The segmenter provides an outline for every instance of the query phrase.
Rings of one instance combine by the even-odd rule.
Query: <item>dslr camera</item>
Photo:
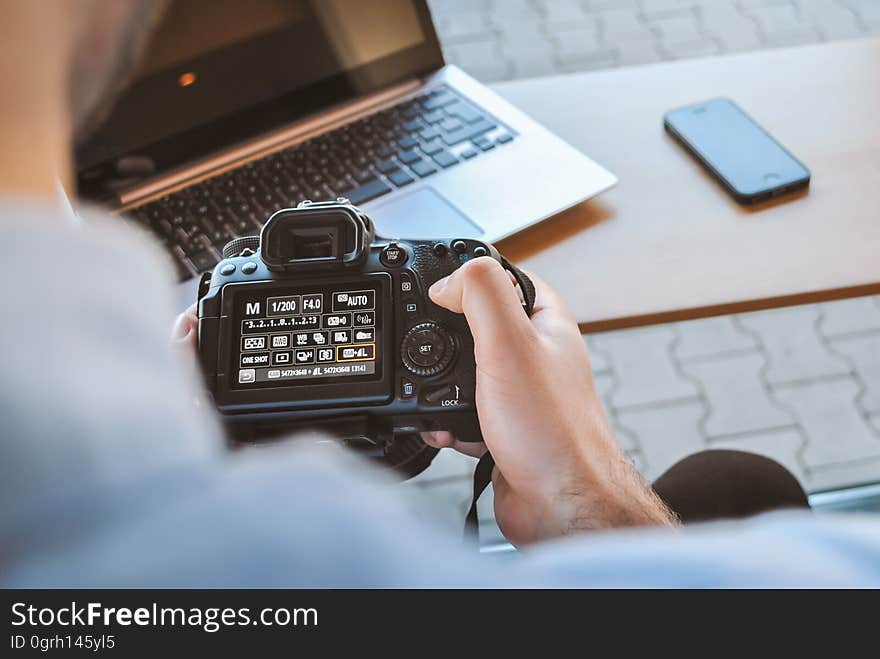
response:
[[[207,386],[221,415],[239,439],[254,439],[303,425],[319,426],[348,439],[363,440],[386,451],[395,437],[430,430],[449,430],[464,440],[481,441],[475,406],[475,367],[472,336],[464,317],[435,305],[426,295],[430,285],[472,259],[489,255],[509,269],[519,283],[528,313],[535,295],[530,281],[491,245],[468,238],[436,240],[389,240],[376,237],[371,219],[343,198],[330,202],[303,202],[296,208],[279,210],[268,219],[259,236],[239,238],[226,245],[222,260],[202,281],[199,304],[199,357]]]

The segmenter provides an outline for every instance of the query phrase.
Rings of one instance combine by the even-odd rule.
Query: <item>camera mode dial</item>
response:
[[[406,368],[415,375],[426,377],[438,374],[448,367],[452,361],[455,354],[455,342],[448,332],[436,323],[430,322],[423,322],[412,327],[404,336],[401,347],[401,357]]]

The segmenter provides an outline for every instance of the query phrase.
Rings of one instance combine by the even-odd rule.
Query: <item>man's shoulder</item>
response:
[[[809,512],[779,511],[744,520],[719,521],[672,530],[638,529],[615,531],[599,537],[585,537],[569,542],[549,543],[531,556],[535,568],[553,572],[570,570],[574,579],[597,586],[675,587],[763,587],[880,586],[880,520],[869,514],[818,515]]]

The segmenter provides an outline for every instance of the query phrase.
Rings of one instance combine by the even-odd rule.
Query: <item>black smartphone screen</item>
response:
[[[808,186],[810,178],[810,171],[733,102],[727,99],[719,98],[670,111],[664,116],[664,127],[710,170],[739,201],[755,202]]]

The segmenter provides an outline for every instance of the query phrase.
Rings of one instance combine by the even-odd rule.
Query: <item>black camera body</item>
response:
[[[199,303],[199,357],[208,388],[220,413],[238,435],[257,436],[305,424],[324,427],[347,437],[365,437],[378,444],[398,434],[447,429],[463,440],[481,441],[475,406],[475,369],[473,339],[464,317],[433,304],[427,293],[430,286],[471,259],[487,255],[510,267],[493,246],[473,239],[395,241],[376,238],[370,218],[343,198],[333,202],[307,202],[272,214],[258,237],[240,238],[225,246],[224,258],[203,281]]]

